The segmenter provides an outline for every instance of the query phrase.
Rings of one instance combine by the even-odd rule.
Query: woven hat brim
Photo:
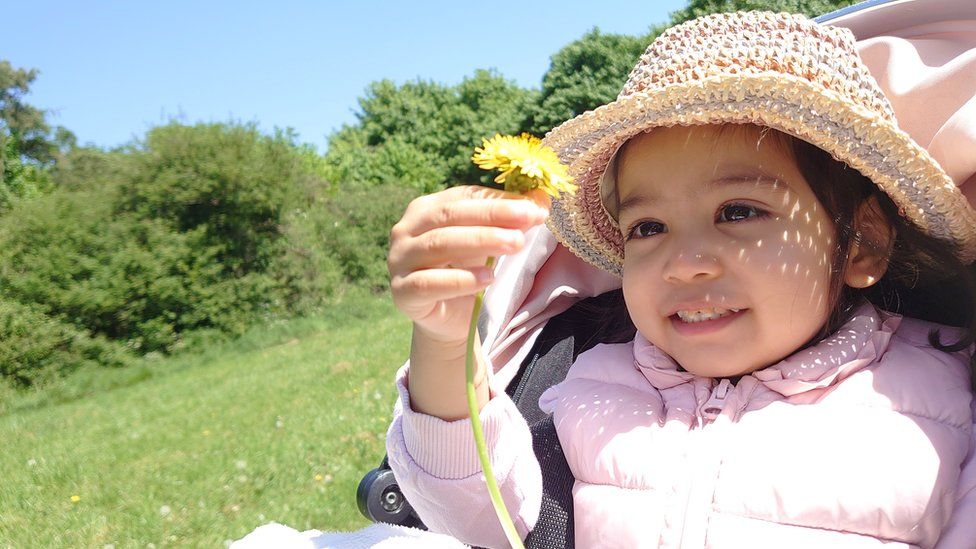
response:
[[[567,166],[579,188],[575,195],[566,195],[554,201],[548,225],[557,239],[590,264],[620,277],[623,260],[623,239],[616,223],[602,202],[599,186],[608,164],[620,145],[634,135],[656,127],[735,123],[747,123],[770,127],[814,144],[871,179],[892,198],[900,213],[926,233],[954,244],[961,260],[968,264],[976,258],[976,214],[951,179],[927,151],[894,124],[832,90],[813,85],[805,79],[778,72],[712,76],[700,80],[624,97],[568,121],[548,133],[544,140]]]

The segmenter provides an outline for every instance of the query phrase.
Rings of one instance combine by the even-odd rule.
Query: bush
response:
[[[119,345],[98,337],[94,337],[72,325],[49,317],[34,307],[3,299],[0,303],[0,375],[19,386],[35,385],[86,366],[106,365],[111,366],[125,366],[132,357]]]
[[[209,244],[202,228],[184,232],[173,231],[163,220],[141,219],[131,214],[113,215],[105,192],[61,191],[24,204],[0,220],[0,283],[9,297],[51,317],[58,318],[88,332],[121,341],[136,352],[165,351],[178,344],[181,331],[211,327],[230,332],[240,331],[259,313],[275,308],[276,284],[269,276],[256,272],[232,278],[217,258],[224,249]]]
[[[176,232],[201,231],[204,243],[216,251],[216,259],[236,276],[265,271],[279,250],[275,246],[280,235],[279,227],[284,213],[295,201],[297,192],[314,173],[310,173],[301,148],[295,144],[291,134],[280,132],[271,137],[260,134],[254,125],[214,124],[182,125],[175,123],[151,129],[142,144],[133,151],[133,174],[121,186],[117,212],[131,212],[139,217],[168,223]]]
[[[390,229],[401,216],[408,203],[421,193],[414,187],[398,183],[382,183],[369,188],[352,188],[333,193],[323,187],[310,197],[308,208],[293,211],[285,227],[288,249],[283,262],[292,277],[301,279],[311,288],[335,288],[341,283],[356,285],[374,291],[385,291],[388,287],[388,276],[386,266]],[[298,277],[293,274],[304,270],[305,275]]]

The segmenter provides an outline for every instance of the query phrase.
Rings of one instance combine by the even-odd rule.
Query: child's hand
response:
[[[548,212],[549,198],[539,190],[525,196],[479,186],[459,186],[415,199],[408,206],[403,216],[391,231],[388,264],[394,303],[428,339],[450,345],[463,345],[466,339],[475,294],[491,283],[491,269],[485,267],[486,258],[514,252],[524,247],[524,231],[544,221]]]

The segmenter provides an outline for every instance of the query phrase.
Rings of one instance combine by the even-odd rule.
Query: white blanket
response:
[[[278,523],[270,523],[259,527],[243,538],[231,544],[230,549],[262,549],[266,548],[285,549],[318,549],[333,548],[338,549],[357,548],[402,549],[406,548],[427,549],[460,549],[469,547],[446,535],[433,533],[417,529],[380,523],[375,523],[355,532],[322,532],[314,529],[302,532]]]

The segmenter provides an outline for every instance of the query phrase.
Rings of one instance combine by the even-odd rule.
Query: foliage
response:
[[[345,125],[329,139],[329,149],[325,161],[328,168],[328,180],[339,182],[343,187],[370,187],[389,181],[404,181],[412,187],[428,193],[441,187],[446,179],[447,163],[432,153],[427,153],[417,146],[409,143],[399,136],[391,136],[378,145],[368,146],[368,135],[362,127]]]
[[[69,148],[74,145],[75,139],[72,133],[61,126],[52,130],[46,120],[46,112],[24,102],[23,97],[29,93],[30,86],[39,74],[36,69],[16,69],[6,60],[0,60],[0,131],[5,130],[7,135],[13,138],[16,145],[16,155],[28,161],[44,164],[52,162],[60,150]]]
[[[8,131],[0,127],[0,211],[4,211],[10,208],[16,200],[38,196],[52,187],[48,172],[37,164],[24,161],[19,151],[20,147],[16,138],[4,132]]]
[[[133,179],[135,166],[131,149],[123,148],[108,150],[88,146],[86,147],[76,147],[64,153],[50,169],[50,177],[55,188],[67,190],[85,190],[114,193],[121,182]]]
[[[33,385],[87,367],[98,365],[123,366],[129,363],[131,358],[120,345],[112,343],[100,337],[91,337],[86,331],[68,323],[51,318],[36,307],[0,298],[0,378],[6,378],[21,386]]]
[[[134,165],[132,176],[121,183],[117,212],[130,212],[143,219],[161,220],[178,232],[199,231],[203,244],[215,252],[215,260],[236,276],[266,270],[276,251],[281,215],[294,200],[294,192],[309,174],[303,172],[303,162],[291,135],[281,132],[269,137],[260,134],[254,125],[220,124],[199,124],[190,126],[173,123],[150,130],[141,146],[132,152]]]
[[[480,70],[454,87],[426,81],[409,82],[399,86],[388,79],[373,83],[360,103],[357,125],[344,127],[331,136],[326,161],[332,169],[329,179],[343,186],[355,185],[368,186],[391,181],[400,181],[426,192],[436,190],[446,184],[486,180],[470,162],[470,151],[484,138],[499,133],[515,133],[522,127],[526,112],[535,99],[535,92],[521,88],[491,71]]]
[[[266,309],[276,294],[274,282],[257,274],[229,277],[217,257],[221,249],[208,244],[202,228],[178,233],[161,220],[140,219],[132,215],[113,215],[104,195],[92,192],[67,192],[63,190],[21,206],[0,221],[0,283],[5,289],[5,294],[49,316],[62,319],[90,333],[125,342],[128,347],[140,353],[171,349],[179,343],[181,333],[191,329],[212,327],[231,332],[242,330],[256,314]]]
[[[309,302],[309,296],[330,297],[334,288],[355,285],[377,292],[388,289],[388,277],[385,260],[389,244],[389,230],[402,214],[409,202],[419,194],[416,189],[398,182],[388,182],[369,187],[350,188],[338,193],[325,192],[321,189],[310,194],[308,205],[291,213],[284,227],[288,248],[280,265],[292,293],[290,303],[303,303],[296,308],[303,309],[316,305]]]
[[[601,33],[598,29],[594,29],[579,39],[565,46],[552,56],[550,68],[543,77],[541,94],[528,123],[531,133],[541,136],[560,123],[615,99],[640,55],[657,32],[643,37]]]

